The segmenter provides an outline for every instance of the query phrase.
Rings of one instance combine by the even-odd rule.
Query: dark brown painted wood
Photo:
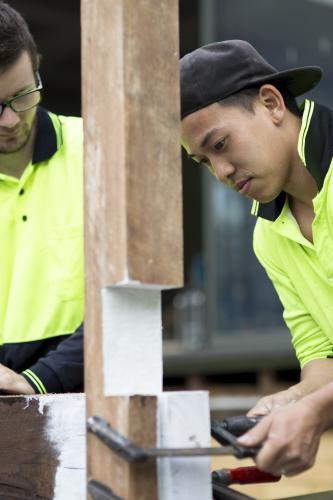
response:
[[[85,486],[85,466],[83,457],[85,450],[85,436],[84,395],[21,396],[0,396],[0,420],[1,438],[0,461],[0,500],[32,499],[47,500],[53,499],[64,500],[66,493],[68,500],[80,500],[84,498]],[[67,479],[69,473],[74,483],[70,484]]]

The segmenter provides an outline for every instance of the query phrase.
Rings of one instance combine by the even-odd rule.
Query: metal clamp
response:
[[[175,457],[194,457],[228,455],[232,455],[241,458],[250,456],[254,456],[256,449],[242,447],[237,444],[237,440],[232,434],[227,431],[223,433],[224,440],[230,444],[230,446],[216,447],[190,448],[144,448],[138,446],[127,438],[116,431],[101,417],[94,416],[89,418],[87,423],[88,431],[95,435],[114,452],[125,460],[130,463],[137,462],[143,462],[148,459],[152,458]]]
[[[211,434],[214,439],[218,442],[223,445],[227,444],[231,446],[234,451],[234,455],[238,458],[245,458],[249,457],[253,458],[257,454],[261,447],[245,447],[239,444],[236,436],[226,429],[225,423],[214,420],[211,423]]]
[[[254,498],[227,487],[223,485],[217,484],[213,481],[213,499],[216,500],[255,500]]]
[[[88,483],[88,492],[91,496],[93,500],[124,500],[124,499],[118,496],[116,496],[110,488],[96,480],[90,480]]]

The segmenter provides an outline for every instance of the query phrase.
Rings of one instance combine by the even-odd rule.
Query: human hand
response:
[[[296,402],[300,398],[300,394],[298,394],[292,387],[287,390],[281,391],[277,393],[261,398],[255,405],[247,414],[248,416],[267,415],[274,409]]]
[[[24,395],[28,395],[35,394],[35,391],[31,385],[27,381],[23,376],[15,372],[4,365],[0,364],[0,391],[6,394]]]
[[[272,410],[269,415],[265,417],[252,429],[237,440],[244,446],[257,446],[262,444],[262,447],[254,459],[259,469],[274,475],[279,475],[292,476],[300,473],[313,466],[318,448],[321,434],[323,430],[318,412],[315,405],[305,399],[303,399],[296,403],[279,407]]]

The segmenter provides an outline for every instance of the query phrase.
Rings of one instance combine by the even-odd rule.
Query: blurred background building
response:
[[[224,380],[255,381],[257,373],[264,370],[274,371],[295,369],[291,376],[297,373],[297,364],[288,333],[281,318],[282,310],[274,291],[252,252],[252,232],[255,220],[250,214],[251,203],[226,190],[204,171],[184,157],[183,166],[185,265],[186,287],[182,290],[163,292],[166,384],[180,383],[188,376],[220,377]],[[318,65],[324,68],[324,81],[309,96],[333,107],[332,81],[333,77],[332,57],[333,53],[333,0],[224,0],[180,0],[180,50],[181,56],[205,43],[230,38],[247,39],[274,65],[281,70],[290,67],[306,65]],[[54,2],[42,0],[7,0],[25,16],[37,41],[42,57],[41,74],[44,84],[44,106],[58,113],[81,115],[80,78],[80,0],[58,0]],[[117,120],[110,108],[110,120]]]

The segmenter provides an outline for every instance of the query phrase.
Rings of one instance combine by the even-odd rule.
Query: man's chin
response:
[[[256,201],[262,204],[266,204],[270,203],[276,199],[279,194],[280,193],[268,196],[264,196],[256,198],[255,201]]]
[[[23,138],[5,141],[0,141],[0,154],[12,154],[18,152],[24,148],[27,143],[29,139],[29,134]]]

